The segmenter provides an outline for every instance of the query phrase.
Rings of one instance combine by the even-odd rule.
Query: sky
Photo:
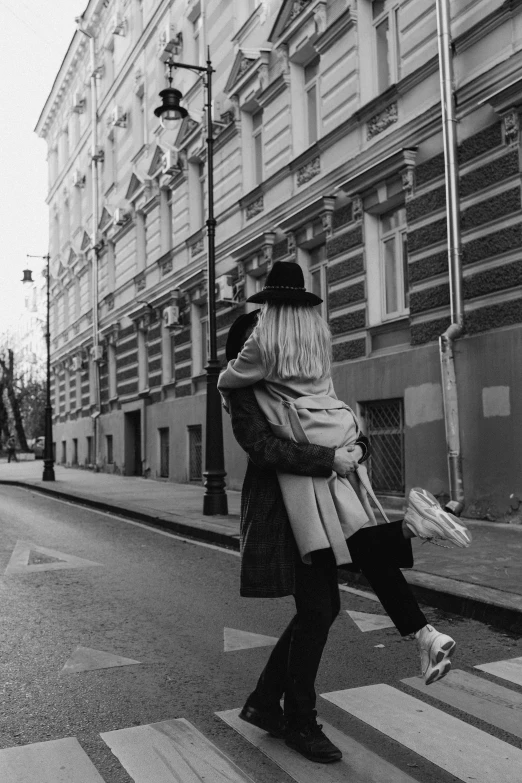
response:
[[[76,28],[74,19],[84,12],[88,0],[0,0],[0,334],[9,328],[23,312],[24,293],[21,281],[23,268],[32,268],[34,280],[42,273],[44,261],[26,258],[26,254],[45,255],[48,250],[48,210],[45,200],[47,193],[46,143],[34,133],[35,126]]]

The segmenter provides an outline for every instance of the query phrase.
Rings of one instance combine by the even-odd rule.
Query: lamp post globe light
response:
[[[46,361],[46,399],[44,425],[44,433],[45,437],[44,448],[44,465],[42,479],[44,481],[55,481],[53,446],[52,423],[51,388],[51,370],[50,347],[50,254],[43,256],[28,255],[27,257],[34,258],[39,258],[46,261],[46,333],[45,333],[47,356]],[[31,270],[24,269],[22,283],[33,283]]]
[[[178,122],[188,116],[187,110],[178,104],[183,96],[180,91],[172,87],[172,72],[175,67],[206,74],[207,150],[208,210],[206,223],[208,244],[207,253],[207,281],[209,344],[209,360],[206,369],[207,374],[205,462],[205,491],[203,509],[204,515],[224,515],[228,513],[227,496],[225,492],[225,479],[221,397],[216,386],[221,367],[217,357],[215,286],[215,235],[216,221],[214,215],[213,154],[212,93],[212,75],[213,71],[208,50],[206,66],[192,65],[178,62],[170,58],[167,62],[169,87],[159,93],[162,103],[153,113],[159,118],[163,127],[168,130],[175,129]]]

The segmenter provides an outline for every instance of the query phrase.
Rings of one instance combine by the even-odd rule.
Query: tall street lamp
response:
[[[47,356],[46,379],[46,400],[44,426],[44,433],[45,437],[44,448],[44,465],[42,479],[44,481],[55,481],[53,446],[52,423],[51,388],[51,368],[50,345],[50,254],[43,256],[27,255],[27,257],[44,259],[46,263],[46,340]],[[31,270],[27,269],[23,271],[23,283],[29,282],[33,282]]]
[[[212,96],[212,76],[213,70],[208,49],[207,66],[191,65],[174,61],[171,57],[167,62],[169,87],[159,93],[162,103],[153,113],[159,118],[164,128],[171,130],[176,128],[178,121],[188,116],[187,110],[178,104],[182,96],[180,91],[172,87],[172,72],[174,68],[182,68],[206,74],[207,147],[208,207],[208,213],[206,222],[208,242],[207,255],[207,283],[209,342],[209,360],[206,368],[207,376],[206,419],[205,483],[206,491],[204,497],[203,514],[208,515],[224,515],[228,513],[227,496],[225,492],[225,479],[221,399],[217,387],[218,376],[221,368],[217,358],[215,289],[215,233],[216,221],[214,215]]]

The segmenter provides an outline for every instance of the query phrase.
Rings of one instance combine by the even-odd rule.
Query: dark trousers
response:
[[[290,725],[300,725],[315,715],[316,694],[315,680],[330,628],[340,610],[340,599],[335,559],[331,548],[312,553],[312,565],[306,565],[299,559],[296,565],[296,583],[294,596],[296,607],[296,614],[276,644],[249,700],[253,705],[276,710],[284,693],[284,711]],[[360,529],[348,541],[351,557],[367,579],[393,622],[403,637],[419,630],[428,623],[399,568],[413,567],[413,558],[410,541],[403,537],[401,521],[393,523]]]
[[[8,465],[11,461],[12,458],[13,460],[14,461],[18,461],[17,456],[16,458],[16,453],[14,449],[9,449],[7,453],[8,455]]]

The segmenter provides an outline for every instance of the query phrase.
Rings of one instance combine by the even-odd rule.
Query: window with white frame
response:
[[[200,340],[201,340],[200,348],[201,366],[201,372],[203,372],[207,365],[209,357],[209,340],[208,319],[207,315],[201,318]]]
[[[192,311],[191,324],[193,352],[193,375],[197,376],[203,373],[208,362],[209,353],[208,342],[209,337],[208,326],[208,317],[205,305],[192,303]]]
[[[202,45],[202,19],[200,13],[192,23],[193,51],[193,60],[196,65],[202,65],[202,51],[201,53]]]
[[[136,36],[138,39],[143,31],[144,23],[144,17],[143,0],[136,0]]]
[[[306,109],[306,124],[308,147],[317,141],[319,130],[319,68],[320,58],[316,57],[304,67],[305,111]]]
[[[309,290],[323,300],[322,304],[318,307],[323,318],[328,321],[327,292],[327,266],[326,245],[322,244],[309,250]]]
[[[401,77],[400,39],[399,34],[399,14],[400,10],[398,0],[372,0],[372,12],[374,31],[374,56],[373,60],[376,65],[376,87],[378,93],[382,93],[391,85],[396,83]]]
[[[199,217],[200,215],[199,225],[203,226],[205,222],[205,213],[206,215],[205,206],[206,184],[205,175],[206,177],[205,166],[205,162],[198,163],[198,197]]]
[[[382,310],[383,320],[403,316],[409,312],[409,297],[406,214],[405,206],[380,215],[380,254],[382,289]]]
[[[253,161],[253,183],[255,187],[262,182],[263,178],[263,111],[259,110],[252,115],[252,139]]]
[[[138,150],[142,148],[146,141],[146,128],[145,105],[145,99],[143,85],[135,96],[135,116],[136,118],[134,132],[134,138],[135,148]]]

